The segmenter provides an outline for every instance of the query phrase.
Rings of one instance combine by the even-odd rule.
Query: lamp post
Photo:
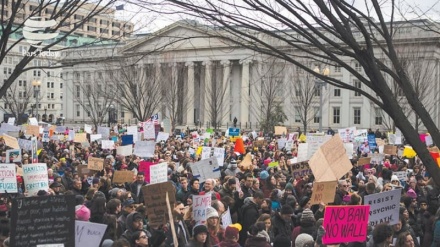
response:
[[[36,109],[37,121],[39,121],[38,109],[39,105],[39,96],[41,81],[37,80],[33,80],[32,83],[32,85],[34,89],[34,96],[36,99]]]
[[[315,87],[317,87],[319,88],[320,96],[319,115],[319,132],[322,132],[322,119],[323,99],[322,88],[326,86],[327,83],[325,81],[318,79],[320,78],[315,78]],[[314,68],[314,72],[321,74],[325,76],[329,76],[330,75],[330,71],[328,67],[325,67],[321,72],[318,66],[317,66]]]

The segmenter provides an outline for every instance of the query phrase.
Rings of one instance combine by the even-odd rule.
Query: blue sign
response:
[[[240,130],[239,128],[229,128],[229,136],[239,136]]]
[[[122,142],[122,146],[133,144],[133,135],[123,135],[121,136]]]
[[[374,151],[377,147],[375,134],[368,134],[368,140],[369,148],[371,152],[375,152]]]

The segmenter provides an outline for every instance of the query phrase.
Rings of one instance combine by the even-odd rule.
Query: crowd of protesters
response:
[[[302,247],[323,246],[322,239],[325,232],[322,221],[327,204],[310,205],[314,175],[292,177],[291,161],[297,154],[296,144],[289,150],[278,147],[276,136],[259,134],[265,138],[264,144],[256,146],[252,134],[245,138],[245,154],[234,152],[234,142],[218,133],[214,133],[216,147],[225,147],[224,162],[221,171],[221,177],[207,179],[202,183],[192,176],[191,164],[199,160],[200,156],[189,150],[195,145],[189,131],[180,138],[171,136],[167,141],[156,144],[154,157],[120,156],[113,150],[103,150],[98,141],[91,142],[89,147],[83,147],[78,143],[57,140],[44,143],[37,159],[47,164],[50,186],[49,191],[39,191],[37,195],[27,195],[22,177],[16,176],[20,192],[16,195],[3,195],[0,204],[0,227],[4,246],[9,246],[10,217],[10,201],[12,197],[29,196],[76,195],[76,219],[108,225],[100,246],[142,247],[173,246],[175,241],[180,246],[256,247],[261,246],[285,247],[290,246]],[[381,163],[357,166],[357,158],[369,152],[376,152],[361,146],[356,149],[352,160],[353,168],[339,180],[332,205],[362,205],[365,196],[398,188],[402,189],[399,223],[394,225],[384,223],[368,229],[368,236],[365,242],[341,243],[335,246],[357,246],[440,247],[440,225],[439,190],[433,183],[420,160],[387,155]],[[141,189],[147,185],[144,173],[137,170],[141,159],[159,163],[168,162],[168,179],[175,186],[176,201],[172,207],[174,221],[154,228],[149,225],[148,216]],[[212,205],[206,209],[206,224],[196,224],[191,213],[194,195],[208,194],[212,194]],[[91,175],[78,176],[78,166],[85,164],[90,156],[104,158],[104,169]],[[116,170],[129,170],[134,172],[133,181],[129,183],[117,184],[112,183],[112,176]],[[228,208],[231,215],[232,225],[223,226],[221,220]],[[403,181],[393,175],[393,171],[403,171],[412,170]],[[252,153],[252,165],[243,167],[242,162],[246,153]],[[16,162],[17,167],[30,162],[30,154],[23,151],[22,162]],[[5,160],[6,144],[1,140],[2,163],[12,163]],[[202,140],[201,145],[211,146],[215,143],[211,140]],[[124,135],[123,128],[119,126],[119,133],[111,132],[112,136]],[[279,162],[275,168],[267,165],[273,161]],[[174,223],[175,238],[170,229]],[[386,138],[379,131],[378,138]],[[330,128],[328,134],[335,134]]]

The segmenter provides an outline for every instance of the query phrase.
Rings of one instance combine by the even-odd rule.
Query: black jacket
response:
[[[132,196],[136,204],[144,203],[144,199],[142,189],[140,192],[139,190],[139,195],[137,197],[138,190],[137,181],[134,182],[129,185],[129,189],[132,194]],[[140,188],[141,190],[142,188],[142,187],[147,185],[147,183],[145,181]]]
[[[242,224],[242,229],[239,234],[239,239],[240,245],[242,245],[243,246],[246,241],[247,235],[247,233],[250,227],[254,224],[255,224],[259,216],[259,207],[253,200],[253,198],[247,198],[244,203],[240,211],[241,213],[240,221]]]
[[[275,213],[275,214],[272,218],[272,229],[275,238],[280,235],[290,239],[293,229],[293,224],[292,220],[290,220],[287,222],[281,217],[280,213]]]

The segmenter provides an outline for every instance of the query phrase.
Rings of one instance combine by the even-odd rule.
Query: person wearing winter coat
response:
[[[218,247],[241,247],[239,243],[238,244],[239,237],[239,233],[241,229],[242,228],[240,224],[236,224],[228,226],[227,226],[224,233],[224,240],[219,243]]]
[[[265,231],[265,226],[263,222],[258,222],[250,227],[249,231],[249,235],[246,240],[244,247],[271,247],[269,234]]]
[[[264,196],[262,192],[256,192],[253,197],[249,197],[244,200],[244,204],[241,209],[240,217],[240,221],[242,224],[242,231],[240,231],[239,238],[239,243],[243,246],[246,241],[247,237],[247,233],[252,225],[255,224],[259,216],[259,208],[263,202],[264,200]]]
[[[294,212],[292,208],[288,205],[283,205],[280,211],[280,212],[275,213],[275,214],[272,219],[273,227],[273,233],[275,237],[276,237],[280,235],[287,236],[285,237],[290,238],[292,233],[293,227],[293,225],[292,216]]]
[[[193,237],[188,243],[185,247],[209,247],[209,240],[208,227],[207,229],[206,225],[197,225],[193,228],[192,233],[193,231]]]
[[[300,221],[300,225],[295,227],[292,232],[291,237],[292,243],[292,247],[295,247],[295,241],[298,235],[304,233],[308,234],[314,238],[312,239],[316,239],[317,229],[316,225],[316,221],[313,213],[310,209],[306,208],[302,213]]]

